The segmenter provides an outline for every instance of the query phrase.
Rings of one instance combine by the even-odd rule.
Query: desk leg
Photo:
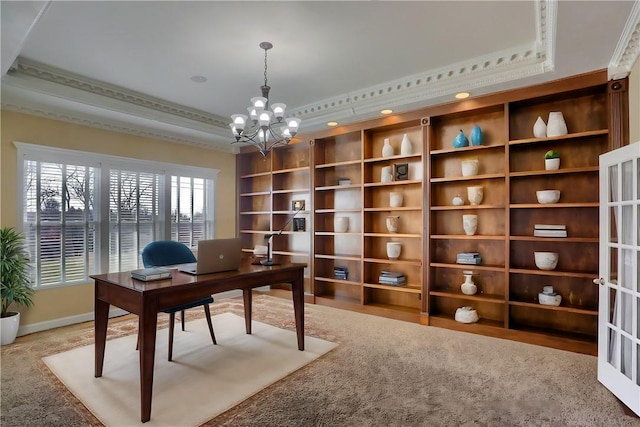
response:
[[[95,348],[95,366],[94,377],[102,377],[105,351],[108,319],[108,313],[110,304],[96,298],[94,306],[95,314],[94,326],[95,330],[94,332]],[[96,288],[95,294],[98,293]]]
[[[292,294],[297,335],[298,343],[298,349],[303,352],[304,348],[304,279],[302,269],[296,280],[291,283],[292,289]]]
[[[244,310],[246,330],[247,335],[252,333],[251,321],[252,319],[252,288],[248,289],[243,289],[243,296]]]
[[[157,318],[157,312],[155,305],[151,301],[147,304],[143,304],[142,312],[139,318],[139,334],[141,337],[139,356],[140,364],[140,379],[141,401],[141,422],[146,422],[150,420],[152,396],[153,384],[153,376],[155,353]]]

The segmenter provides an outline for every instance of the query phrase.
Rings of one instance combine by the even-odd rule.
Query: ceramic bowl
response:
[[[479,318],[476,310],[469,306],[457,308],[454,319],[458,322],[463,323],[473,323],[478,322]]]
[[[541,190],[536,192],[538,202],[542,204],[549,204],[558,202],[560,195],[560,190]]]
[[[538,296],[539,303],[542,305],[559,306],[561,302],[562,298],[562,296],[557,294],[553,294],[553,295],[543,293],[539,293]]]
[[[554,270],[557,265],[559,256],[558,253],[550,252],[534,252],[535,264],[539,269],[544,270]]]

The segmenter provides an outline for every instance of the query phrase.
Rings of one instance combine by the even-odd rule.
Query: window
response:
[[[18,143],[14,143],[18,147],[20,184],[18,189],[19,215],[23,220],[23,230],[31,257],[35,287],[48,287],[88,282],[90,274],[113,271],[125,271],[142,267],[140,254],[145,245],[154,240],[173,239],[194,247],[199,239],[214,238],[214,192],[217,170],[138,160]]]

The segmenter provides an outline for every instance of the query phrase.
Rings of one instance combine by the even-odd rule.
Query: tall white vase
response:
[[[546,135],[549,137],[567,135],[568,131],[562,112],[549,112],[549,118],[547,124],[547,130]]]
[[[471,205],[478,205],[482,202],[483,198],[483,187],[481,186],[469,186],[471,187],[467,187],[468,199]]]
[[[533,128],[533,133],[535,137],[539,138],[543,138],[547,136],[547,126],[543,119],[539,116],[538,117]]]
[[[383,141],[382,153],[382,157],[389,157],[394,155],[394,151],[393,148],[390,143],[390,139],[386,137]]]
[[[347,231],[349,226],[349,217],[345,217],[339,216],[341,217],[335,217],[334,220],[334,232],[343,233]]]
[[[413,154],[412,149],[412,144],[407,134],[404,134],[401,143],[401,155],[407,156]]]
[[[401,207],[403,204],[403,194],[400,192],[391,192],[390,195],[390,206],[393,207]]]
[[[475,235],[475,234],[477,230],[478,220],[477,215],[463,215],[463,228],[465,232],[466,235]]]

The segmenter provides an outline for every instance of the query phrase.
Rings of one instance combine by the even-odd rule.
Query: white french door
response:
[[[640,275],[638,266],[640,258],[640,141],[600,155],[600,255],[599,268],[600,278],[593,281],[599,283],[598,354],[598,380],[604,385],[626,405],[640,416]]]

